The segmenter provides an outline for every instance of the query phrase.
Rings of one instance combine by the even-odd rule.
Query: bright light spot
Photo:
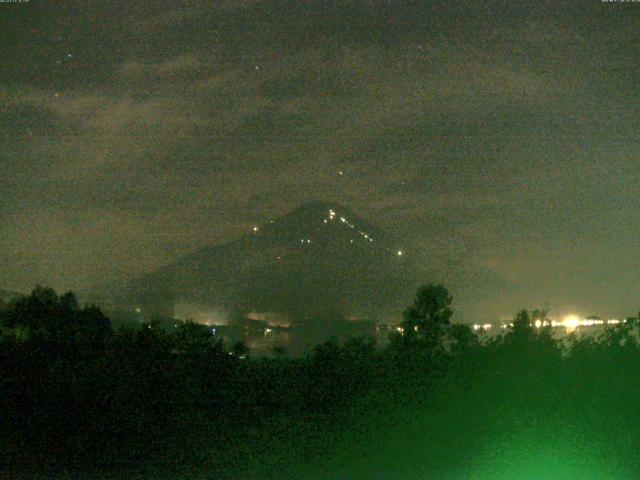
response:
[[[216,333],[216,328],[212,328],[212,335],[215,335]]]
[[[472,326],[473,330],[478,331],[478,330],[485,331],[490,331],[493,325],[489,323],[484,323],[486,324],[473,324]]]
[[[402,250],[398,250],[397,252],[397,256],[401,256],[403,255],[403,251]]]
[[[257,233],[259,229],[258,226],[253,226],[252,231],[255,233]]]
[[[568,330],[566,331],[572,331],[576,329],[581,323],[580,319],[575,315],[569,315],[564,318],[562,322],[563,326]]]
[[[343,175],[343,171],[341,170],[340,170],[337,172],[339,173],[337,174],[342,176]]]
[[[326,219],[325,218],[323,222],[326,224],[328,223],[328,220]]]
[[[538,319],[538,320],[535,321],[535,326],[536,328],[540,328],[542,325],[542,321]]]
[[[135,307],[134,311],[139,314],[140,312],[141,314],[141,308],[139,307]]]

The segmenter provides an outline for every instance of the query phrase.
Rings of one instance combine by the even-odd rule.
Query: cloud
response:
[[[33,11],[34,32],[28,43],[20,34],[20,18],[9,21],[10,55],[0,94],[0,159],[7,174],[0,178],[0,232],[6,257],[27,258],[30,250],[40,260],[27,269],[22,262],[0,273],[0,283],[28,289],[32,275],[45,277],[50,264],[39,252],[55,253],[19,231],[22,224],[45,243],[64,245],[56,253],[56,268],[76,273],[79,285],[90,279],[77,266],[79,251],[87,272],[111,272],[106,255],[91,257],[92,245],[101,251],[118,252],[118,243],[125,242],[118,261],[134,273],[190,248],[234,238],[254,222],[261,222],[310,198],[326,198],[345,204],[427,249],[493,266],[514,280],[527,279],[529,271],[568,269],[571,262],[554,263],[543,252],[557,250],[556,258],[578,250],[584,263],[600,248],[623,254],[638,229],[626,221],[637,213],[635,156],[639,143],[633,122],[639,90],[629,74],[637,33],[622,16],[599,4],[580,10],[558,6],[408,2],[246,2],[191,2],[178,8],[172,3],[142,2],[124,9],[79,5],[54,9]],[[69,27],[65,35],[48,23]],[[136,255],[151,259],[137,263]]]

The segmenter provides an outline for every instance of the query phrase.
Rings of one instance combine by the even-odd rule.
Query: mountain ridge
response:
[[[410,303],[417,286],[423,283],[443,281],[454,294],[455,310],[462,311],[465,297],[472,302],[509,287],[506,281],[492,272],[425,256],[422,251],[401,243],[397,238],[361,217],[348,207],[332,202],[311,199],[280,217],[249,228],[247,234],[223,244],[208,245],[115,288],[120,309],[140,309],[150,315],[176,316],[178,307],[182,317],[189,315],[189,309],[206,309],[222,311],[227,318],[236,318],[252,312],[277,312],[297,323],[312,322],[321,317],[369,319],[379,321],[398,321],[405,307]],[[480,287],[468,285],[471,278],[484,278]]]

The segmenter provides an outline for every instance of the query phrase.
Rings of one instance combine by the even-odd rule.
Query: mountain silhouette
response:
[[[172,315],[177,304],[211,305],[233,314],[252,312],[275,312],[285,316],[293,322],[309,322],[316,318],[381,319],[398,316],[413,294],[415,288],[424,278],[424,271],[413,262],[411,253],[404,251],[397,240],[344,206],[331,202],[311,201],[300,206],[282,217],[252,228],[245,236],[225,244],[205,247],[155,271],[141,276],[123,286],[121,294],[127,304],[149,311]]]
[[[222,323],[247,316],[279,318],[294,324],[327,323],[342,319],[358,319],[391,322],[399,321],[403,310],[411,303],[417,287],[425,282],[442,283],[453,293],[455,320],[467,322],[496,320],[509,299],[517,295],[517,287],[489,269],[432,253],[415,245],[404,244],[392,235],[364,219],[347,207],[333,202],[309,201],[283,216],[250,228],[244,236],[227,243],[203,247],[169,264],[127,282],[113,283],[87,296],[90,301],[113,311],[141,311],[146,319],[156,316],[190,318],[209,323]]]

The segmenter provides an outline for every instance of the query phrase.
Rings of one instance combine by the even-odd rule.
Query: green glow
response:
[[[632,478],[620,471],[620,465],[601,448],[596,448],[595,441],[592,445],[585,437],[581,438],[567,433],[565,439],[559,438],[563,434],[543,435],[529,432],[528,435],[515,435],[489,447],[477,459],[472,473],[468,478],[483,480],[596,480],[606,479],[613,480]]]

